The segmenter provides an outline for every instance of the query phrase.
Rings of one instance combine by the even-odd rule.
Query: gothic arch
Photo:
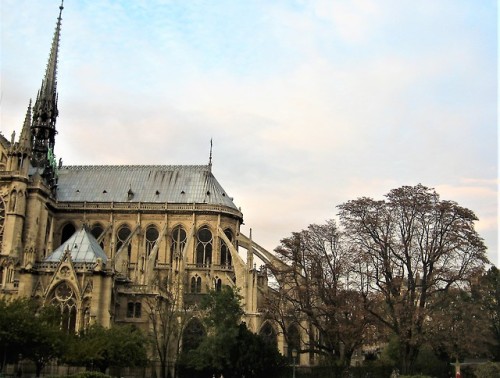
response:
[[[259,334],[265,341],[272,345],[277,346],[277,333],[270,321],[265,321],[261,327]]]
[[[78,331],[77,327],[78,301],[78,292],[74,286],[67,280],[60,281],[50,291],[45,302],[57,308],[60,313],[60,325],[61,329],[69,333],[72,333]]]
[[[115,253],[118,252],[123,245],[131,234],[132,232],[131,228],[128,224],[124,222],[117,227],[116,236],[116,246]],[[131,243],[129,243],[127,249],[129,259],[130,259],[131,249]]]
[[[170,253],[170,262],[172,263],[174,259],[179,259],[182,257],[182,253],[184,249],[187,242],[187,234],[186,230],[182,224],[178,224],[173,227],[171,234]]]
[[[223,241],[225,240],[220,239],[220,265],[229,267],[232,266],[232,258],[231,253],[229,249],[230,247]],[[231,243],[233,243],[234,238],[232,230],[228,228],[227,227],[224,231],[225,236],[226,236]]]
[[[146,258],[149,257],[149,256],[153,249],[157,240],[158,240],[159,236],[159,229],[156,224],[152,223],[146,227],[145,236],[145,254]]]
[[[301,348],[301,344],[300,331],[298,325],[294,323],[290,325],[289,325],[287,329],[286,335],[287,347],[287,357],[291,362],[293,358],[292,351],[295,350],[299,352]]]
[[[70,222],[68,222],[62,227],[61,232],[61,240],[60,245],[64,244],[76,231],[76,228],[74,224]]]
[[[196,235],[196,240],[195,261],[196,265],[201,266],[207,266],[211,265],[212,261],[213,241],[213,233],[208,225],[204,225],[199,227]]]

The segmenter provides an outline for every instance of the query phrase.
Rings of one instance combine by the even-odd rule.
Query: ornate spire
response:
[[[30,130],[31,125],[32,107],[32,103],[31,98],[30,100],[22,130],[19,139],[19,144],[20,148],[24,149],[29,152],[31,149],[31,128]]]
[[[57,89],[57,67],[61,25],[63,5],[63,0],[59,8],[60,10],[53,38],[49,59],[44,77],[33,108],[33,120],[31,130],[33,141],[32,150],[33,148],[32,165],[43,169],[42,175],[51,187],[55,185],[55,173],[54,164],[51,164],[54,156],[53,152],[55,143],[56,127],[56,119],[58,115],[57,102],[58,98]]]

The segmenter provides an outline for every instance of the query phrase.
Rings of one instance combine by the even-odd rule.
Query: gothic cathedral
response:
[[[238,288],[245,313],[244,319],[251,330],[274,338],[282,352],[286,349],[286,342],[276,326],[267,320],[261,309],[263,295],[269,290],[266,271],[255,267],[254,254],[267,264],[279,263],[274,256],[239,231],[244,215],[212,174],[211,160],[207,165],[134,165],[66,166],[55,160],[56,122],[58,116],[57,69],[62,9],[61,4],[44,78],[34,104],[30,102],[17,139],[14,133],[10,140],[0,135],[0,298],[31,297],[60,308],[65,328],[76,333],[95,323],[108,327],[116,323],[132,323],[142,328],[148,328],[147,301],[159,295],[166,282],[175,289],[179,307],[194,308],[204,294],[211,290],[220,290],[224,284]]]

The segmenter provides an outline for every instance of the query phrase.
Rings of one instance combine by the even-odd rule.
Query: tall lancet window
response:
[[[68,333],[72,333],[76,331],[76,318],[77,310],[76,299],[75,294],[70,285],[65,281],[63,281],[54,289],[50,303],[59,309],[61,318],[60,319],[60,325],[62,330]]]
[[[230,251],[224,240],[221,240],[220,247],[220,265],[229,267],[232,266],[232,259]],[[232,230],[226,229],[224,232],[225,235],[229,240],[232,244],[233,239],[233,235],[231,231]]]
[[[174,257],[176,260],[180,259],[185,246],[187,241],[187,236],[186,232],[183,227],[179,225],[173,229],[172,234],[172,239],[170,255],[170,261],[172,264]]]
[[[159,232],[157,228],[155,226],[151,225],[146,230],[146,258],[147,256],[148,258],[152,251],[159,236]]]
[[[116,252],[118,252],[122,247],[127,240],[131,233],[131,232],[130,228],[126,225],[124,225],[119,228],[117,235]],[[130,261],[131,253],[131,244],[129,243],[127,247],[127,251],[129,259]]]
[[[198,242],[197,240],[196,253],[196,264],[199,266],[208,266],[211,264],[212,256],[212,234],[207,226],[204,226],[198,230],[197,236]]]

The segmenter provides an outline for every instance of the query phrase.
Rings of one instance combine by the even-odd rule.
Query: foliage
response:
[[[433,308],[433,313],[432,318],[427,327],[427,333],[429,341],[440,354],[445,354],[450,361],[461,360],[466,357],[488,356],[489,348],[493,341],[488,316],[488,312],[484,311],[483,303],[484,299],[474,291],[451,288],[446,292],[438,293],[429,303]]]
[[[500,363],[489,362],[484,364],[479,365],[474,369],[474,373],[477,378],[496,378],[500,377]]]
[[[243,312],[240,305],[240,296],[230,287],[224,286],[220,292],[213,291],[202,301],[201,308],[205,312],[204,322],[208,330],[208,336],[204,338],[196,349],[189,351],[183,356],[183,360],[187,367],[206,374],[217,373],[222,373],[224,377],[267,377],[273,375],[283,364],[283,360],[275,345],[269,343],[260,336],[249,331],[244,323],[239,324]],[[189,376],[195,376],[188,371]]]
[[[441,200],[435,191],[421,185],[407,186],[391,190],[386,196],[387,200],[377,201],[366,197],[346,202],[339,206],[341,223],[357,266],[357,286],[365,301],[365,308],[372,317],[399,336],[402,373],[411,373],[420,347],[426,340],[428,324],[427,319],[433,319],[435,308],[432,304],[435,297],[455,287],[465,288],[472,277],[480,272],[487,261],[483,242],[473,227],[477,219],[473,212],[453,202]]]
[[[494,266],[491,266],[489,270],[483,275],[480,278],[479,284],[477,286],[478,295],[482,300],[481,307],[485,310],[485,314],[488,318],[491,332],[492,340],[490,347],[491,353],[495,361],[500,362],[500,270]]]
[[[32,360],[36,366],[36,375],[39,376],[46,363],[52,359],[62,355],[67,335],[61,331],[59,327],[60,315],[55,308],[50,306],[44,307],[39,307],[37,303],[33,300],[23,298],[10,301],[0,300],[0,351],[5,358],[5,362],[15,362],[20,356]]]
[[[133,326],[114,326],[108,329],[98,325],[93,325],[86,332],[74,337],[64,357],[65,362],[74,365],[83,365],[89,368],[96,368],[104,373],[108,367],[125,367],[144,366],[147,361],[147,339],[140,330]]]

